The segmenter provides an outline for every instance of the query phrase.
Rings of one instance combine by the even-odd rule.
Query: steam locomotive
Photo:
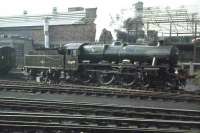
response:
[[[9,46],[7,46],[1,45],[0,48],[0,73],[1,75],[3,74],[7,74],[14,66],[15,68],[15,60],[16,58],[15,53],[15,49],[13,47]]]
[[[149,86],[153,87],[174,88],[178,88],[184,85],[185,81],[184,72],[180,70],[177,70],[178,52],[177,48],[173,46],[159,46],[135,45],[131,45],[123,44],[119,42],[116,42],[112,44],[101,44],[79,43],[72,43],[64,45],[64,47],[57,49],[42,49],[34,51],[25,56],[25,63],[24,70],[30,78],[38,78],[45,81],[52,81],[59,82],[61,79],[73,82],[81,82],[85,84],[92,83],[97,83],[103,85],[108,85],[112,84],[126,86]]]

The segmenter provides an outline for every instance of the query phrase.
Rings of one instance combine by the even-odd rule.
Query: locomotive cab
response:
[[[80,49],[82,45],[85,45],[82,43],[71,43],[64,45],[65,52],[64,59],[64,70],[69,71],[74,71],[78,70],[79,63],[79,59]]]
[[[89,74],[86,70],[81,64],[83,62],[79,61],[81,60],[81,54],[80,56],[82,46],[85,45],[89,44],[87,43],[69,43],[71,44],[67,44],[64,46],[65,52],[66,50],[64,57],[64,66],[65,76],[67,80],[77,81],[78,80],[82,82],[86,83],[90,82],[93,76]]]

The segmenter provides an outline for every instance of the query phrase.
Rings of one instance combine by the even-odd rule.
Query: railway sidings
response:
[[[170,109],[168,108],[150,107],[139,105],[141,106],[135,106],[127,104],[121,105],[109,101],[110,98],[118,99],[118,102],[126,100],[134,102],[140,99],[146,101],[156,101],[162,104],[166,102],[173,103],[179,103],[181,102],[189,104],[195,104],[199,107],[200,95],[193,92],[180,91],[172,92],[149,90],[133,90],[121,88],[112,88],[99,86],[99,87],[80,85],[69,84],[55,85],[40,84],[31,82],[0,80],[0,93],[5,96],[0,97],[0,132],[15,133],[72,133],[108,133],[106,132],[133,133],[143,132],[150,133],[186,133],[191,132],[198,133],[200,125],[200,111],[193,109],[178,109],[175,107]],[[71,96],[80,101],[71,100],[61,100],[61,97],[69,98]],[[86,98],[99,98],[98,102],[96,101],[89,100]],[[51,97],[57,96],[56,100],[52,100]],[[22,97],[20,98],[16,98],[19,93]],[[45,95],[51,99],[41,96]],[[107,99],[109,102],[102,102]],[[27,95],[31,95],[32,97],[26,96]],[[14,96],[10,95],[12,92]],[[81,96],[84,100],[81,100]]]
[[[173,92],[169,92],[146,90],[133,90],[120,88],[116,88],[96,87],[79,85],[69,84],[57,86],[50,86],[42,84],[31,83],[15,82],[17,81],[10,82],[0,81],[0,90],[3,91],[8,91],[23,92],[34,93],[32,94],[38,93],[59,94],[73,94],[77,95],[94,96],[98,97],[102,96],[109,97],[123,98],[127,98],[134,99],[132,98],[147,99],[154,100],[173,101],[178,102],[182,101],[187,102],[199,103],[200,99],[200,95],[190,92],[187,93],[182,91]]]
[[[174,110],[158,108],[135,107],[125,106],[118,106],[106,104],[96,104],[67,102],[54,101],[38,100],[25,99],[3,98],[5,99],[0,99],[1,103],[0,107],[5,110],[0,112],[0,126],[2,131],[12,132],[13,130],[17,131],[26,132],[50,132],[54,133],[61,132],[61,133],[72,132],[136,132],[141,131],[139,132],[172,133],[181,133],[194,131],[198,131],[200,126],[200,120],[199,116],[200,112],[195,110]]]

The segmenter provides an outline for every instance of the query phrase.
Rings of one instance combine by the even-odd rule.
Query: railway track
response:
[[[130,129],[134,127],[137,128],[154,128],[152,127],[159,129],[159,128],[164,129],[175,128],[187,130],[191,130],[192,128],[196,128],[200,127],[200,122],[188,121],[189,122],[179,121],[162,120],[152,119],[146,119],[132,118],[114,117],[94,116],[77,115],[55,114],[50,114],[44,113],[46,114],[40,113],[1,113],[0,116],[0,126],[7,123],[11,124],[16,124],[18,125],[22,123],[25,124],[34,125],[38,125],[59,126],[72,126],[70,127],[77,126],[87,126],[91,128],[92,127],[98,127],[111,128],[109,127],[118,128],[126,128]]]
[[[73,87],[71,86],[77,87],[75,86],[80,87],[84,87],[96,89],[103,89],[101,88],[112,89],[110,90],[114,89],[131,91],[149,91],[166,92],[172,93],[187,94],[196,94],[194,95],[200,94],[200,93],[192,91],[187,91],[182,89],[176,90],[168,89],[170,90],[165,89],[167,90],[162,89],[164,90],[160,90],[157,88],[146,88],[136,87],[135,89],[131,88],[127,88],[116,86],[104,86],[88,85],[90,86],[86,85],[75,84],[69,83],[57,84],[53,84],[39,83],[34,81],[28,80],[30,81],[14,80],[0,80],[0,84],[3,85],[21,85],[30,86],[28,85],[33,86],[45,86],[58,87],[56,86],[63,87],[70,87],[68,86]]]
[[[0,98],[0,105],[1,109],[0,114],[0,129],[5,129],[3,128],[9,127],[12,129],[19,129],[23,127],[23,129],[48,130],[74,130],[90,132],[131,132],[136,131],[157,133],[158,132],[187,132],[200,129],[200,120],[199,116],[200,112],[193,110],[172,110],[160,108],[134,107],[126,106],[121,106],[100,104],[79,103],[55,101],[35,100],[26,99],[4,98]]]
[[[79,95],[98,96],[116,97],[119,98],[132,98],[149,99],[154,100],[175,101],[179,102],[184,101],[195,103],[200,103],[200,95],[181,93],[162,92],[158,91],[151,91],[137,90],[133,90],[116,88],[96,87],[88,86],[76,85],[72,84],[59,86],[49,86],[38,84],[40,85],[35,84],[31,84],[27,83],[23,84],[17,83],[10,84],[10,82],[8,83],[0,84],[0,90],[3,91],[3,90],[10,91],[17,91],[33,93],[40,93],[63,94],[75,94]]]
[[[26,99],[6,98],[0,98],[0,104],[1,110],[29,111],[36,112],[49,112],[56,113],[54,112],[67,113],[73,114],[94,115],[100,115],[117,117],[121,117],[136,118],[134,117],[143,118],[150,118],[148,119],[154,118],[158,119],[175,120],[182,120],[187,121],[191,120],[196,121],[200,121],[200,111],[195,110],[191,110],[169,109],[159,108],[141,107],[125,106],[121,106],[110,104],[104,104],[98,103],[94,104],[88,103],[74,103],[74,102],[48,101],[39,99],[37,100]]]
[[[22,121],[18,122],[14,121],[0,121],[0,127],[1,127],[0,131],[4,133],[4,132],[9,133],[17,132],[24,133],[67,133],[85,133],[83,132],[92,133],[111,133],[109,132],[116,133],[139,133],[137,132],[146,133],[188,133],[192,131],[188,130],[170,129],[162,129],[148,128],[150,129],[142,128],[138,128],[134,127],[130,128],[124,127],[126,128],[120,127],[113,127],[97,126],[79,125],[72,125],[68,124],[63,125],[46,123],[38,122],[31,122]]]

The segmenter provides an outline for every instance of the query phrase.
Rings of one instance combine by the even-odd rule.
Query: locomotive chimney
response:
[[[43,47],[48,48],[50,47],[49,44],[49,19],[50,18],[46,17],[44,19],[44,28],[43,26],[44,32],[44,42],[45,46]]]

